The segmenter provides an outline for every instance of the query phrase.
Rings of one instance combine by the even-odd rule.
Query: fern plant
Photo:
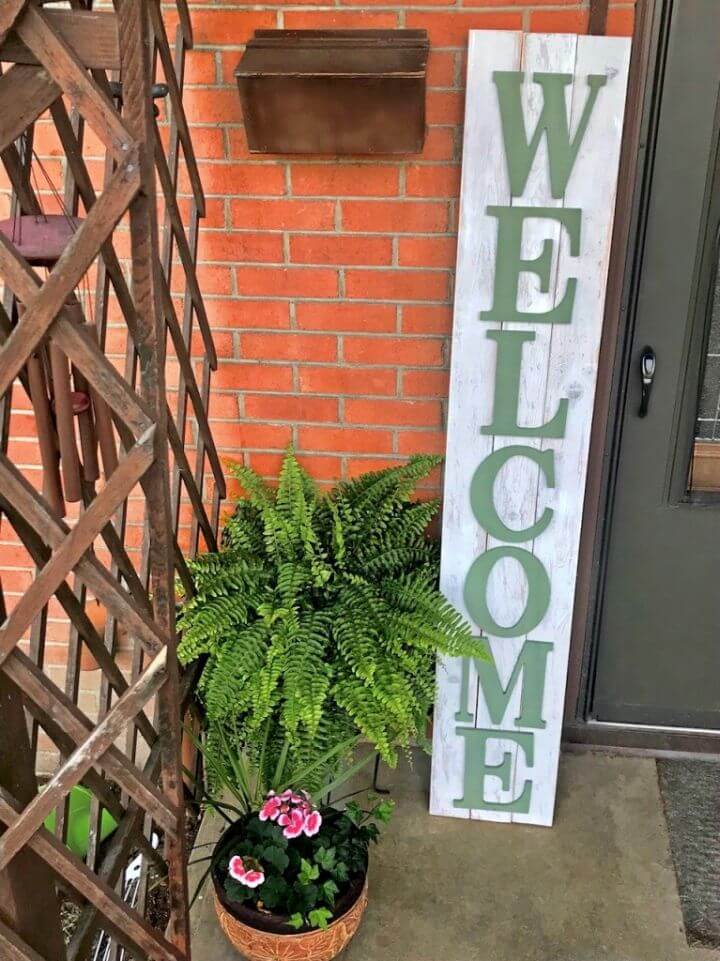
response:
[[[439,502],[415,502],[410,498],[416,485],[439,464],[440,458],[417,455],[405,465],[366,474],[321,495],[290,449],[285,456],[276,490],[246,467],[232,468],[246,493],[226,522],[220,552],[201,555],[189,562],[197,592],[182,607],[180,657],[184,663],[205,657],[199,688],[208,717],[207,751],[232,779],[229,759],[235,754],[255,760],[263,788],[272,787],[279,759],[293,786],[316,790],[331,776],[328,771],[347,761],[358,738],[367,738],[390,766],[396,765],[398,750],[423,737],[434,693],[435,655],[485,657],[484,644],[438,590],[439,547],[425,535]],[[332,760],[327,766],[317,763],[320,757]]]

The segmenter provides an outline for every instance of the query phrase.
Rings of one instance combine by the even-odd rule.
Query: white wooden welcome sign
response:
[[[432,761],[431,814],[550,825],[553,815],[581,520],[616,189],[630,47],[629,39],[471,30],[470,36],[443,521],[441,583],[444,594],[488,640],[492,660],[440,659]]]

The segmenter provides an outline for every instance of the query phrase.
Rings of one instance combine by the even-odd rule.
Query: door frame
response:
[[[601,605],[604,590],[605,566],[620,448],[620,433],[629,373],[629,360],[648,208],[649,190],[654,164],[654,135],[657,123],[667,39],[674,0],[637,0],[619,181],[615,227],[609,269],[604,326],[600,354],[581,537],[563,733],[565,748],[606,748],[618,752],[703,756],[720,754],[720,731],[657,727],[647,725],[600,722],[588,718]]]

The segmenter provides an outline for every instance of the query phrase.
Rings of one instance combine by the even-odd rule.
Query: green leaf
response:
[[[329,922],[333,917],[332,912],[325,908],[317,908],[310,911],[308,917],[310,927],[323,929],[327,928]]]
[[[299,913],[294,913],[288,920],[287,924],[297,930],[303,927],[305,923],[303,916]]]
[[[289,858],[286,852],[280,847],[274,844],[270,844],[261,849],[260,856],[260,860],[271,865],[276,868],[282,874],[289,865]]]
[[[288,885],[284,878],[277,876],[270,876],[257,891],[258,897],[264,904],[268,908],[272,910],[279,907],[284,904],[288,893]]]
[[[329,871],[334,867],[336,860],[336,849],[333,847],[327,849],[323,846],[316,851],[314,857],[315,862],[324,870]]]
[[[316,864],[312,864],[304,858],[302,858],[300,872],[298,876],[299,883],[304,886],[309,884],[310,882],[318,879],[320,869]]]
[[[321,885],[321,890],[324,897],[330,905],[334,905],[336,896],[339,892],[338,885],[333,880],[329,879]]]

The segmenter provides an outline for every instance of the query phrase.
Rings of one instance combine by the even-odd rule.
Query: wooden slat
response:
[[[45,19],[64,40],[84,66],[89,69],[112,70],[119,70],[119,52],[116,17],[113,13],[88,10],[57,10],[49,9],[44,12]],[[2,59],[7,62],[23,64],[38,64],[38,59],[26,45],[15,35],[11,32],[2,46]]]
[[[183,378],[183,385],[191,400],[194,414],[198,424],[198,429],[202,437],[215,478],[220,487],[224,489],[224,474],[211,430],[206,409],[199,389],[185,340],[178,321],[171,295],[163,275],[161,275],[160,284],[165,317]]]
[[[61,875],[72,888],[97,907],[105,919],[103,926],[109,928],[117,939],[132,953],[138,952],[141,956],[157,961],[185,961],[185,956],[172,944],[155,930],[110,887],[46,830],[42,827],[30,840],[29,847]],[[18,817],[17,808],[6,795],[0,798],[0,821],[11,826]]]
[[[152,27],[156,37],[157,49],[162,63],[163,71],[168,86],[174,121],[177,125],[178,133],[182,146],[192,191],[200,216],[205,216],[205,199],[186,115],[183,104],[182,95],[178,82],[166,32],[157,0],[152,0],[149,5]]]
[[[63,583],[57,589],[56,596],[63,609],[85,643],[112,687],[119,695],[129,687],[125,677],[86,613],[85,609],[67,583]],[[6,513],[15,531],[35,564],[39,568],[43,567],[51,557],[51,551],[27,522],[12,508],[8,509],[6,504]],[[157,740],[157,734],[148,718],[142,712],[136,719],[139,731],[150,746]]]
[[[609,7],[609,0],[590,0],[590,6],[588,28],[588,34],[593,35],[603,35],[606,33]]]
[[[124,118],[135,140],[148,146],[140,157],[144,190],[134,198],[129,210],[133,291],[138,313],[137,350],[144,357],[140,368],[141,394],[152,411],[158,427],[159,455],[146,478],[148,549],[147,555],[155,618],[168,638],[168,680],[158,695],[159,726],[167,738],[167,750],[162,754],[161,777],[164,792],[179,812],[177,830],[166,835],[165,850],[168,862],[169,918],[166,937],[185,955],[190,955],[189,905],[183,808],[184,792],[180,755],[179,677],[176,648],[174,581],[171,552],[175,544],[170,513],[170,486],[167,450],[167,406],[165,376],[165,341],[167,336],[157,284],[158,274],[156,267],[159,248],[155,178],[152,147],[154,122],[149,94],[150,60],[144,36],[148,3],[144,0],[124,0],[118,11],[124,98]],[[166,56],[170,64],[167,80],[171,90],[175,76],[162,20],[155,2],[149,4],[153,29],[158,18],[162,29],[161,57]]]
[[[76,566],[77,573],[92,591],[114,616],[123,622],[129,634],[137,636],[147,651],[153,656],[167,643],[167,639],[147,614],[136,607],[131,599],[94,556],[82,557]],[[67,525],[56,518],[46,504],[20,472],[10,463],[5,455],[0,454],[0,503],[18,510],[41,538],[54,550],[59,548],[70,531]]]
[[[67,95],[107,148],[119,162],[132,150],[133,143],[112,102],[96,82],[89,76],[80,60],[61,34],[40,8],[31,3],[15,27],[19,37],[46,68],[62,91]]]
[[[16,647],[1,668],[29,699],[65,730],[77,745],[81,745],[92,733],[94,725],[64,692],[55,684],[22,652]],[[104,771],[146,810],[152,810],[154,819],[163,827],[172,831],[177,822],[177,814],[159,789],[115,746],[111,746],[95,764],[97,771]]]
[[[52,811],[114,742],[116,738],[130,721],[157,691],[166,678],[167,652],[164,648],[149,665],[138,680],[124,693],[113,708],[95,728],[92,733],[65,762],[47,784],[44,790],[27,805],[22,813],[0,838],[0,871],[6,866],[42,825]]]
[[[5,961],[46,961],[41,956],[18,937],[11,929],[0,920],[0,956]]]
[[[2,106],[0,113],[0,150],[3,151],[15,141],[60,95],[60,89],[45,69],[35,66],[15,65],[0,77],[0,102]]]
[[[155,140],[155,158],[158,177],[166,204],[166,211],[170,221],[188,286],[196,312],[205,349],[210,365],[215,370],[217,366],[217,358],[209,322],[196,273],[196,268],[184,228],[158,129],[154,124]]]
[[[30,587],[18,602],[8,620],[0,629],[0,663],[11,649],[21,638],[35,616],[52,596],[94,541],[100,530],[136,485],[152,463],[155,428],[151,427],[113,473],[102,491],[87,508],[61,544],[53,552],[51,558],[38,574]]]

